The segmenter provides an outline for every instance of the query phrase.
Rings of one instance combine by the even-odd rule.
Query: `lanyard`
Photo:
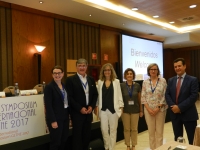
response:
[[[85,89],[86,90],[88,82],[86,81],[85,85],[82,81],[81,79],[81,82],[83,86]]]
[[[129,97],[132,98],[132,93],[134,89],[134,86],[133,83],[130,89],[128,85],[127,83],[127,81],[126,84],[128,91]]]
[[[159,79],[158,77],[158,79],[155,87],[153,89],[151,82],[151,78],[150,80],[151,90],[153,94],[157,86]]]
[[[65,90],[62,85],[62,89],[61,92],[63,97],[63,101],[65,98]]]

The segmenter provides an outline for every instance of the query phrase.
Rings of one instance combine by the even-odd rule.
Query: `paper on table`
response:
[[[187,149],[187,147],[182,145],[179,145],[175,147],[185,150]]]

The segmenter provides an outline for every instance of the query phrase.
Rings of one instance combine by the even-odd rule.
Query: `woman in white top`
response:
[[[115,78],[117,77],[112,65],[108,63],[101,68],[100,75],[98,82],[98,89],[99,95],[98,100],[99,114],[101,125],[101,129],[103,137],[104,142],[104,146],[106,150],[114,150],[114,149],[116,142],[116,138],[118,122],[118,119],[121,115],[123,111],[124,103],[123,103],[121,91],[120,84],[119,80]]]

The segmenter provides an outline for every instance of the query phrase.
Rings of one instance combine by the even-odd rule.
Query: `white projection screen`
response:
[[[127,68],[131,68],[135,71],[136,75],[135,80],[144,80],[150,77],[147,74],[147,68],[149,64],[154,63],[158,64],[161,74],[160,76],[162,77],[163,75],[163,43],[161,42],[144,39],[139,38],[131,36],[126,35],[122,35],[122,66],[122,78],[124,72]]]

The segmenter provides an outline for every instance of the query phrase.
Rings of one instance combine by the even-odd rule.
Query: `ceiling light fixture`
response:
[[[39,1],[40,4],[43,4],[43,1]]]
[[[168,23],[173,24],[176,22],[172,21]]]
[[[159,16],[158,15],[154,15],[153,18],[158,18]]]
[[[90,17],[93,15],[89,14]]]
[[[131,9],[134,11],[137,11],[138,9],[139,8],[135,7]]]
[[[189,8],[194,8],[198,5],[190,5]]]

